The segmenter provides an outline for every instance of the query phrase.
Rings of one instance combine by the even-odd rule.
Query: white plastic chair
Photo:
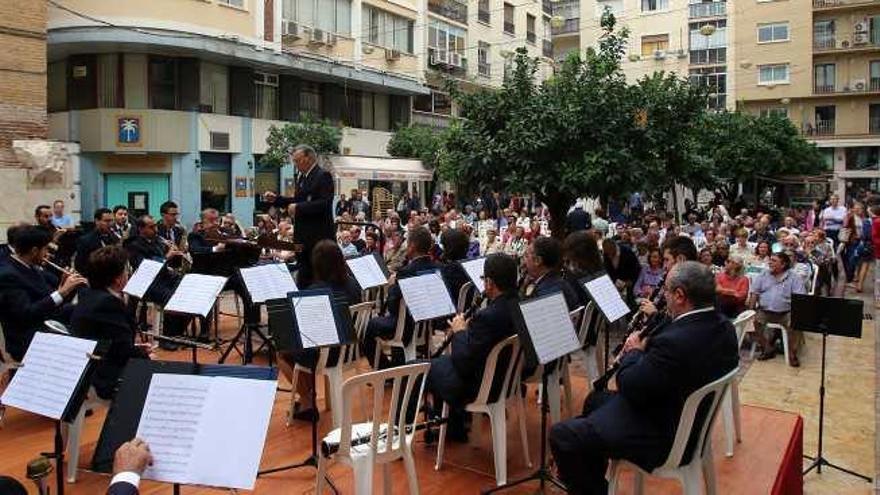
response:
[[[354,470],[355,486],[354,495],[367,495],[372,493],[374,464],[383,464],[383,483],[386,495],[391,493],[390,463],[402,458],[406,471],[410,494],[419,494],[418,480],[412,449],[414,434],[414,420],[421,404],[426,376],[431,364],[426,362],[376,371],[349,378],[342,387],[343,405],[342,427],[334,429],[323,440],[324,444],[338,446],[338,451],[328,455],[320,448],[315,494],[319,495],[323,493],[328,464],[331,459],[349,465]],[[373,398],[372,410],[365,422],[353,424],[351,404],[354,394],[366,387],[371,387]],[[393,380],[388,414],[383,416],[386,389],[385,380]],[[352,439],[369,439],[368,443],[352,446]],[[412,421],[407,421],[407,412],[411,412]],[[412,394],[417,394],[416,400],[412,400]]]
[[[604,317],[594,302],[590,301],[584,309],[584,314],[581,320],[577,335],[584,361],[584,365],[587,373],[588,379],[590,385],[600,377],[599,352],[599,345],[598,340],[596,345],[588,345],[587,340],[591,328],[596,327],[597,333],[601,332],[603,326],[607,323]]]
[[[723,418],[726,446],[725,456],[732,457],[734,448],[734,437],[737,444],[742,442],[741,432],[741,407],[738,390],[739,379],[735,378],[730,385],[728,394],[724,396],[722,420]],[[749,329],[753,324],[756,313],[754,310],[746,310],[739,314],[733,322],[737,338],[737,349],[740,349],[745,336],[750,331]]]
[[[342,399],[343,377],[344,372],[355,367],[360,357],[359,346],[360,338],[363,334],[376,306],[374,300],[353,305],[349,308],[357,338],[350,343],[339,348],[339,357],[337,363],[332,366],[327,366],[330,350],[326,348],[320,349],[316,369],[316,385],[321,382],[317,379],[324,376],[327,386],[327,393],[325,397],[326,406],[332,413],[334,429],[340,427],[342,423]],[[292,375],[292,387],[290,408],[288,414],[288,427],[292,424],[293,416],[295,409],[297,384],[300,374],[311,374],[312,369],[295,364]]]
[[[374,359],[373,363],[379,363],[379,359],[382,352],[396,347],[403,350],[406,362],[410,362],[416,359],[416,349],[419,342],[424,342],[428,347],[429,356],[431,352],[430,345],[430,339],[431,335],[430,328],[430,320],[414,322],[414,326],[412,338],[408,344],[403,343],[404,332],[408,313],[404,300],[401,298],[399,305],[398,318],[394,336],[389,340],[377,338],[377,342]]]
[[[21,363],[13,359],[6,349],[5,335],[1,324],[0,327],[0,394],[1,396],[11,378],[12,371],[20,367]],[[0,403],[0,424],[1,426],[5,415],[5,407]]]
[[[456,307],[457,313],[464,313],[467,308],[467,304],[468,296],[471,291],[475,290],[474,282],[468,282],[463,284],[459,291],[457,298],[457,305]]]
[[[811,275],[810,280],[810,284],[808,290],[808,295],[815,295],[817,288],[817,284],[820,267],[816,263],[810,262]]]
[[[94,410],[100,407],[105,408],[110,408],[111,401],[99,398],[94,388],[90,387],[86,397],[73,422],[62,424],[62,433],[65,439],[66,444],[67,478],[67,483],[76,483],[80,446],[80,440],[86,412],[88,410]]]
[[[513,402],[517,408],[518,419],[523,451],[527,465],[531,467],[528,445],[523,398],[519,390],[523,359],[518,336],[513,335],[495,345],[487,358],[479,391],[475,400],[464,407],[467,412],[487,414],[490,421],[496,479],[498,487],[507,483],[507,445],[506,408],[509,403]],[[447,428],[445,422],[440,429],[435,469],[439,470],[442,466]],[[497,374],[498,360],[502,353],[509,358],[503,376]],[[497,377],[503,380],[497,396],[492,403],[489,397]],[[441,413],[444,420],[449,414],[449,406],[445,402]]]
[[[711,433],[721,401],[738,372],[738,367],[717,380],[702,387],[689,396],[684,405],[670,453],[663,465],[647,473],[636,465],[625,460],[614,460],[610,467],[609,494],[616,494],[622,467],[632,468],[635,472],[634,482],[635,486],[634,493],[639,495],[643,494],[644,474],[658,477],[678,480],[683,486],[684,495],[702,495],[704,487],[707,495],[716,495],[716,481],[711,442]],[[691,458],[687,464],[683,464],[689,440],[695,429],[699,434],[693,448]],[[696,423],[696,414],[699,406],[705,400],[710,401],[706,416],[701,423]]]
[[[781,334],[783,345],[784,356],[787,364],[791,363],[790,362],[790,351],[788,330],[784,325],[776,323],[765,323],[764,327],[767,330],[779,330]]]
[[[573,414],[573,396],[568,364],[570,360],[571,354],[559,359],[547,376],[547,398],[549,405],[551,424],[559,422],[562,418],[562,388],[560,380],[565,388],[565,403],[569,414]],[[542,377],[545,372],[545,366],[539,365],[533,374],[525,380],[525,383],[537,383],[537,403],[541,405],[543,398],[543,382]],[[575,328],[579,328],[584,309],[582,305],[570,312],[570,318]]]

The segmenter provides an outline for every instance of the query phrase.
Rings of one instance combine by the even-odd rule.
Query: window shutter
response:
[[[229,72],[230,76],[230,114],[243,117],[252,117],[254,113],[253,109],[254,99],[254,93],[253,72],[251,68],[237,67],[231,67]]]
[[[181,58],[177,60],[178,66],[177,74],[178,100],[178,109],[186,111],[197,111],[199,107],[200,76],[199,63],[198,59],[192,58]]]

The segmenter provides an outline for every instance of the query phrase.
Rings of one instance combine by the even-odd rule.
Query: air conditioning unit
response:
[[[332,33],[329,33],[325,32],[325,41],[326,45],[331,46],[335,46],[338,38],[336,34]]]
[[[462,63],[462,58],[461,54],[454,52],[453,52],[449,54],[449,64],[454,67],[462,67],[463,61]]]
[[[321,45],[326,44],[326,39],[327,37],[325,31],[318,29],[313,29],[309,41],[312,44]]]
[[[846,49],[850,47],[850,43],[849,40],[840,40],[838,43],[838,47],[841,48]]]
[[[448,52],[435,51],[431,54],[430,61],[432,65],[447,65],[449,62]]]
[[[282,37],[288,37],[294,39],[300,39],[300,29],[298,23],[294,21],[284,21],[282,24]]]
[[[853,44],[856,45],[863,45],[868,44],[869,40],[869,36],[868,33],[856,33],[853,37]]]
[[[678,49],[676,53],[676,57],[680,59],[683,59],[687,57],[687,52],[683,49]]]
[[[852,81],[851,86],[855,91],[863,91],[868,88],[867,87],[867,81],[863,79],[856,79]]]
[[[856,33],[867,33],[869,30],[869,25],[867,20],[863,19],[858,21],[854,23],[853,31]]]
[[[654,53],[654,59],[657,60],[664,60],[666,57],[666,52],[662,50],[656,50]]]
[[[628,58],[631,62],[635,62],[640,60],[641,58],[639,54],[633,53],[628,56]]]
[[[386,61],[395,61],[400,59],[400,55],[401,55],[399,50],[391,49],[385,49],[385,57]]]

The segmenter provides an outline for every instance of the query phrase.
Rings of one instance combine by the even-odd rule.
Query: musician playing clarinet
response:
[[[667,239],[663,245],[663,258],[665,273],[669,274],[674,266],[685,261],[697,261],[698,252],[692,240],[684,236],[675,236]],[[662,287],[663,281],[651,297],[641,300],[639,304],[639,312],[645,320],[641,323],[637,322],[634,326],[638,326],[637,330],[648,332],[654,331],[656,327],[660,328],[667,318],[665,314],[658,314],[658,300],[663,297]]]
[[[549,440],[559,473],[570,495],[607,494],[608,488],[605,476],[609,459],[625,459],[649,472],[663,463],[669,454],[685,401],[696,390],[733,370],[738,362],[736,335],[731,323],[714,309],[715,289],[714,275],[706,266],[694,261],[677,262],[668,274],[663,286],[669,322],[662,331],[644,339],[637,333],[631,334],[624,346],[618,371],[609,381],[608,390],[594,392],[589,397],[582,416],[555,424],[551,429]]]
[[[294,224],[293,234],[295,242],[303,243],[303,249],[298,255],[298,265],[297,284],[300,288],[309,286],[312,280],[312,268],[310,260],[311,251],[317,242],[323,239],[335,240],[335,233],[332,208],[334,196],[334,181],[331,173],[318,166],[318,155],[312,147],[305,145],[298,145],[291,150],[290,159],[298,172],[295,194],[293,197],[284,197],[268,191],[263,194],[264,201],[278,208],[286,208]]]
[[[67,320],[71,311],[70,302],[77,288],[87,285],[86,279],[75,273],[63,273],[60,284],[56,286],[49,282],[58,279],[45,272],[42,265],[48,254],[51,235],[45,228],[24,225],[11,227],[7,234],[14,251],[7,262],[0,267],[0,320],[6,340],[6,348],[14,360],[21,361],[35,333],[43,328],[44,321],[48,319]]]

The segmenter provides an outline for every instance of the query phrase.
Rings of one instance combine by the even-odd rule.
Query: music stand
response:
[[[821,367],[821,379],[819,391],[819,429],[817,453],[815,457],[803,456],[813,462],[803,471],[804,476],[815,468],[817,473],[821,474],[822,466],[826,466],[862,479],[870,483],[872,478],[839,466],[827,460],[823,454],[824,415],[825,405],[826,349],[828,336],[832,335],[860,339],[862,331],[863,305],[862,300],[796,294],[792,294],[791,327],[798,330],[822,335]]]
[[[267,300],[270,337],[275,341],[277,349],[295,352],[310,349],[314,350],[336,348],[352,342],[354,333],[349,311],[345,302],[340,298],[335,298],[329,289],[314,289],[288,293],[285,300],[273,299]],[[314,335],[310,335],[301,328],[297,310],[300,303],[306,298],[325,298],[329,298],[336,335],[333,343],[316,339]],[[317,469],[318,463],[318,454],[317,371],[317,356],[310,368],[311,376],[311,400],[316,412],[311,421],[311,455],[298,463],[266,469],[259,472],[258,476],[289,470],[310,467]],[[327,479],[329,485],[335,493],[339,493],[331,481]],[[336,407],[343,407],[339,403]]]
[[[529,476],[482,492],[484,495],[494,493],[531,481],[539,481],[541,493],[548,482],[563,490],[567,490],[564,484],[552,475],[547,466],[547,418],[549,414],[548,379],[548,370],[559,365],[559,360],[578,349],[579,345],[563,294],[558,292],[520,302],[519,306],[520,310],[516,316],[519,338],[526,355],[526,363],[538,363],[544,366],[542,374],[541,421],[541,447],[539,468]]]

